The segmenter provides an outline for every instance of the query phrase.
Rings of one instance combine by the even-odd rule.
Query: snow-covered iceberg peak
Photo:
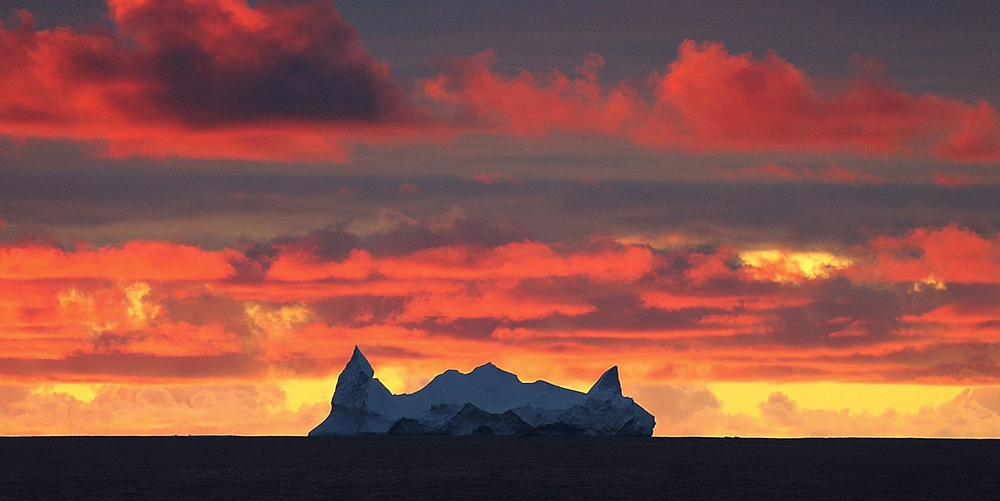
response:
[[[335,392],[331,404],[342,408],[360,411],[364,409],[368,391],[374,376],[374,371],[370,364],[356,345],[352,357],[338,378]]]
[[[622,390],[619,378],[618,370],[618,366],[613,366],[605,372],[591,388],[586,395],[596,398],[605,398],[622,397]]]
[[[352,357],[339,377],[333,398],[331,414],[309,434],[316,435],[399,434],[561,436],[651,436],[655,422],[654,417],[628,397],[623,396],[617,366],[606,371],[586,394],[540,381],[524,383],[514,374],[487,363],[465,374],[455,370],[448,370],[437,376],[423,388],[411,394],[392,395],[374,375],[374,370],[356,346]]]

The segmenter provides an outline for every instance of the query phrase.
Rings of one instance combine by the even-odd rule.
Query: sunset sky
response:
[[[2,0],[0,39],[0,435],[127,434],[305,434],[326,416],[337,376],[358,344],[390,391],[412,392],[446,369],[468,370],[489,361],[529,382],[539,379],[584,391],[610,366],[619,365],[624,391],[657,417],[656,435],[824,436],[1000,436],[1000,2],[501,1],[283,0]]]

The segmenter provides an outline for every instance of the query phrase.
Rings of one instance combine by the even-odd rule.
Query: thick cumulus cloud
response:
[[[651,148],[705,151],[759,152],[764,151],[846,152],[874,155],[932,156],[961,161],[996,161],[1000,154],[1000,121],[995,110],[985,102],[969,104],[935,95],[912,96],[896,88],[873,62],[858,60],[855,78],[831,86],[823,85],[771,51],[761,60],[747,54],[732,55],[718,42],[697,43],[689,40],[680,45],[678,58],[662,72],[648,77],[648,86],[625,83],[601,85],[596,74],[604,59],[592,54],[578,69],[580,76],[575,79],[556,71],[541,77],[523,71],[512,77],[494,71],[495,57],[490,51],[452,63],[451,71],[423,82],[424,95],[499,133],[538,136],[557,131],[622,137]]]
[[[36,31],[30,11],[17,11],[21,26],[0,30],[0,45],[6,56],[0,66],[0,132],[15,137],[66,138],[103,143],[104,152],[113,156],[142,155],[175,155],[201,157],[282,158],[344,158],[347,135],[356,140],[372,136],[372,130],[400,127],[414,118],[398,88],[391,82],[388,67],[371,59],[356,32],[327,1],[294,5],[267,4],[252,8],[242,0],[131,1],[112,0],[108,10],[117,31],[81,31],[66,27]]]

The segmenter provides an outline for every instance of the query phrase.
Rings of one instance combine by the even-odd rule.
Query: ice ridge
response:
[[[310,432],[309,436],[377,434],[402,435],[503,435],[526,436],[651,436],[656,419],[631,398],[623,396],[617,366],[606,371],[586,394],[542,381],[524,383],[514,374],[487,363],[466,374],[451,369],[437,376],[423,388],[411,394],[392,395],[376,377],[374,369],[356,346],[353,355],[338,378],[328,417]]]

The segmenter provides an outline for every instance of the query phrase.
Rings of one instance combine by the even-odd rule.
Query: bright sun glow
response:
[[[780,250],[758,250],[739,253],[740,260],[750,268],[751,274],[759,280],[772,280],[778,282],[790,282],[795,283],[807,280],[829,277],[834,271],[848,267],[853,263],[850,259],[839,257],[827,252],[788,252]]]

